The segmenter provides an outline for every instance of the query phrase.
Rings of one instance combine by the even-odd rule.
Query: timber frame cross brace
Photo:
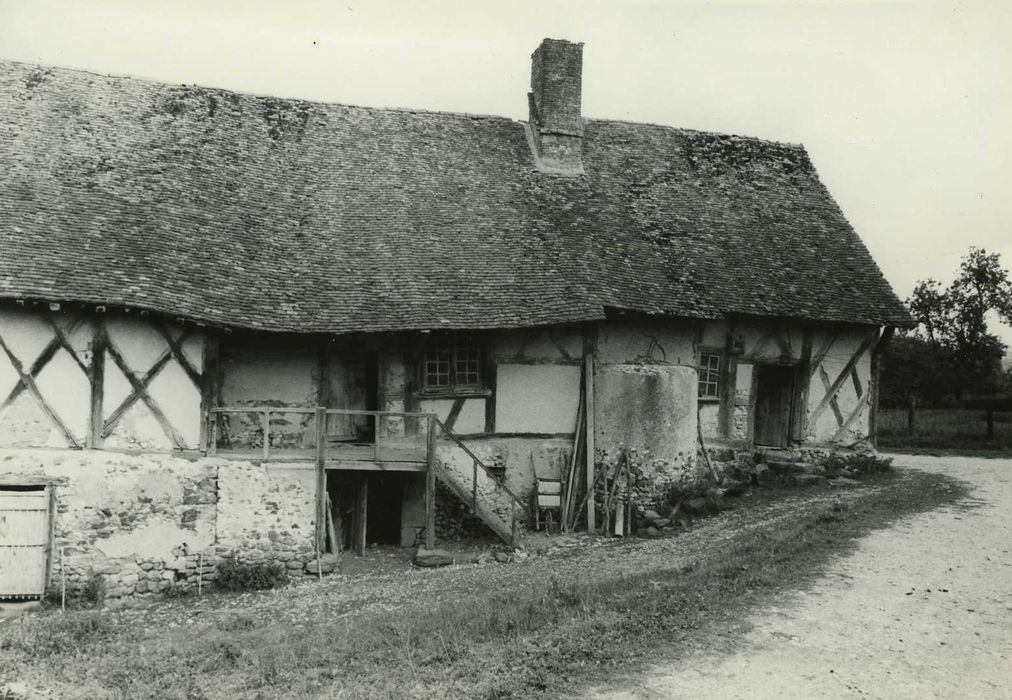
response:
[[[857,370],[857,365],[865,352],[871,348],[878,338],[877,331],[868,336],[849,359],[834,381],[830,382],[829,376],[822,362],[837,339],[837,334],[832,335],[814,357],[811,366],[812,374],[818,369],[819,375],[825,391],[824,396],[809,417],[809,432],[813,431],[819,419],[826,409],[830,408],[833,412],[838,428],[832,439],[833,443],[841,440],[856,421],[872,397],[871,388],[863,386]],[[853,384],[857,402],[848,416],[844,416],[837,399],[839,393],[848,377]]]
[[[53,337],[27,370],[0,335],[0,347],[6,355],[18,376],[18,381],[0,404],[0,413],[8,407],[26,390],[31,395],[48,418],[62,433],[69,446],[77,448],[82,447],[80,442],[42,395],[35,380],[62,347],[86,376],[90,376],[89,368],[73,348],[67,337],[67,333],[73,333],[82,322],[80,318],[74,320],[66,331],[60,328],[50,316],[47,321],[53,333]]]
[[[201,375],[188,360],[182,350],[182,346],[192,332],[185,328],[178,339],[173,339],[172,335],[162,322],[156,320],[152,324],[167,344],[167,347],[148,370],[142,374],[135,373],[129,366],[123,355],[102,327],[99,331],[101,335],[98,345],[104,349],[117,365],[131,386],[132,391],[108,417],[102,427],[102,438],[109,437],[122,417],[137,401],[141,401],[156,419],[165,433],[178,449],[187,449],[186,440],[176,427],[172,424],[148,390],[151,383],[171,360],[175,360],[200,392],[202,386]]]

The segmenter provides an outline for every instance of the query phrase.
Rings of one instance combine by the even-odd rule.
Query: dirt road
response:
[[[854,553],[836,562],[812,590],[787,595],[778,607],[764,609],[751,619],[752,629],[732,653],[699,653],[668,666],[657,666],[641,677],[594,691],[593,697],[612,700],[640,698],[967,698],[1012,698],[1012,460],[895,456],[895,465],[949,474],[973,484],[974,507],[953,507],[914,516],[865,538]]]

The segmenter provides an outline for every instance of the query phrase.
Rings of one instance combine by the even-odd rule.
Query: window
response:
[[[425,349],[423,365],[423,385],[425,389],[479,388],[481,381],[481,348],[477,339],[473,334],[452,332],[433,336],[429,341]]]
[[[700,361],[698,369],[698,396],[701,398],[719,398],[719,393],[720,387],[719,383],[720,375],[721,355],[718,353],[704,352],[700,354]]]

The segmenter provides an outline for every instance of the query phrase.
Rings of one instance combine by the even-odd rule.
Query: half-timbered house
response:
[[[77,584],[96,572],[109,578],[111,595],[142,593],[196,580],[214,558],[228,554],[281,561],[293,571],[315,570],[317,553],[374,541],[408,545],[434,539],[438,499],[462,501],[505,540],[526,520],[536,479],[561,479],[574,462],[593,466],[635,446],[641,456],[642,479],[658,488],[695,478],[698,441],[747,451],[759,446],[824,449],[868,443],[874,435],[877,354],[894,326],[908,324],[906,312],[824,186],[802,146],[646,124],[588,119],[581,114],[582,44],[546,39],[533,55],[530,119],[320,104],[16,63],[0,63],[0,519],[0,595],[39,594],[55,566]]]

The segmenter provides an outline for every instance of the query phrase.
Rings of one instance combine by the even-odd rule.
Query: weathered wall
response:
[[[220,348],[220,404],[227,407],[258,406],[313,408],[319,403],[319,348],[310,340],[291,336],[243,335],[223,337]],[[270,429],[271,446],[277,448],[310,449],[316,446],[315,418],[312,414],[272,413]],[[219,417],[218,430],[219,448],[257,448],[262,446],[263,434],[260,415],[255,413],[231,413]]]
[[[580,326],[568,325],[496,332],[492,339],[492,356],[496,366],[495,407],[495,429],[497,433],[518,433],[549,434],[572,433],[575,428],[579,401],[584,339]]]
[[[0,411],[0,445],[63,447],[73,445],[72,440],[83,445],[86,437],[90,403],[89,373],[92,365],[91,347],[93,335],[93,321],[79,313],[43,311],[10,307],[0,309],[0,338],[6,350],[0,350],[0,401],[12,396],[12,392],[20,391],[10,404]],[[35,379],[42,401],[55,415],[56,420],[48,416],[39,398],[23,386],[18,390],[19,375],[15,368],[15,362],[26,372],[36,369]],[[58,346],[49,360],[42,359],[44,354],[56,340],[56,328],[62,333],[69,347]],[[66,427],[72,439],[60,428],[59,422]]]
[[[201,416],[199,377],[202,372],[203,338],[198,331],[151,317],[123,314],[92,314],[36,308],[0,308],[0,339],[7,351],[0,352],[0,402],[9,396],[13,399],[0,413],[0,445],[61,447],[86,445],[92,403],[91,374],[101,370],[103,435],[95,435],[96,444],[119,449],[146,450],[194,449],[199,446]],[[20,385],[15,363],[32,376],[38,395],[24,383]],[[127,375],[144,384],[144,393],[137,392]]]
[[[600,365],[617,364],[660,364],[696,367],[696,339],[698,324],[688,320],[650,319],[629,316],[608,320],[600,325],[597,343],[597,360]]]
[[[847,327],[834,334],[828,329],[816,334],[813,344],[817,351],[828,345],[828,350],[819,366],[814,367],[809,386],[807,441],[818,443],[830,443],[851,444],[868,436],[872,385],[871,362],[871,349],[866,347],[850,371],[843,373],[854,356],[859,352],[872,331],[866,327]],[[844,378],[833,400],[825,403],[827,386],[832,387],[842,373]]]
[[[597,372],[595,410],[595,446],[600,460],[613,463],[623,450],[636,450],[642,465],[642,479],[652,484],[655,491],[694,478],[697,438],[696,372],[689,366],[636,365],[606,365]]]
[[[315,518],[313,470],[258,465],[211,458],[187,459],[169,454],[130,454],[85,450],[4,449],[0,451],[0,474],[23,477],[44,477],[56,483],[54,581],[58,581],[64,566],[71,594],[96,574],[105,578],[108,595],[113,598],[162,591],[173,586],[194,587],[198,577],[213,579],[215,563],[223,556],[234,554],[248,560],[280,561],[295,573],[315,559]]]
[[[290,568],[298,570],[315,556],[316,480],[313,465],[276,463],[256,466],[240,462],[232,462],[218,467],[218,502],[215,535],[217,544],[243,552],[246,559],[282,560]]]
[[[101,317],[107,338],[104,365],[103,415],[107,424],[116,419],[111,431],[104,439],[103,446],[121,449],[147,450],[197,449],[199,445],[201,414],[200,385],[184,369],[182,362],[186,362],[198,377],[203,371],[203,337],[200,333],[171,324],[163,324],[160,331],[157,325],[161,321],[135,316],[109,314]],[[125,372],[137,378],[154,375],[146,387],[151,402],[137,398]],[[180,356],[173,354],[164,333],[179,345]]]

